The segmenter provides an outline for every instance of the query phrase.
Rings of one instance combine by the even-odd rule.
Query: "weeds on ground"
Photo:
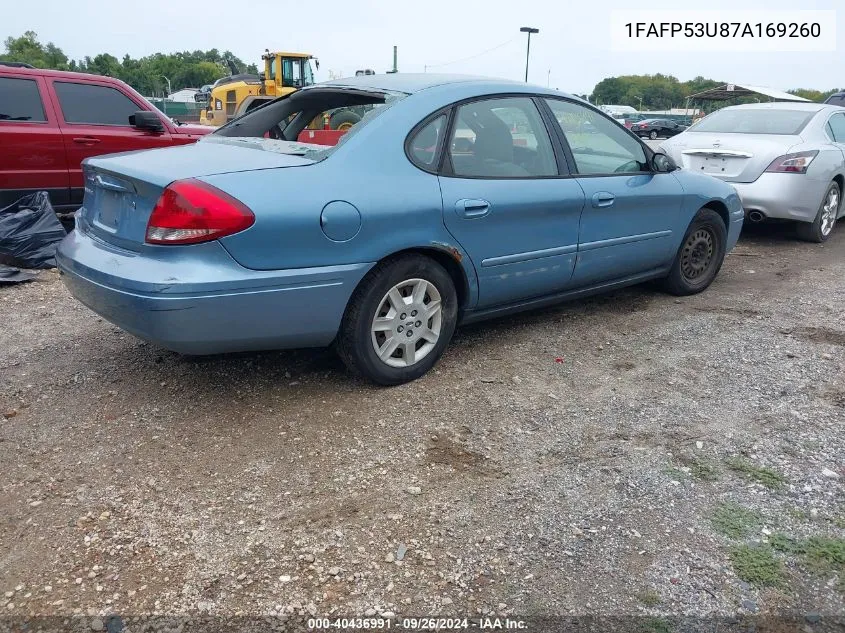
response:
[[[733,502],[726,502],[717,507],[711,519],[712,526],[720,533],[732,539],[739,539],[754,532],[762,524],[762,517],[758,512],[747,509]]]
[[[845,572],[845,539],[841,538],[819,537],[810,537],[804,544],[802,553],[807,561],[808,567],[820,571],[835,571],[840,573]]]
[[[749,460],[738,457],[732,457],[725,460],[726,465],[732,470],[741,474],[750,480],[758,482],[771,489],[776,490],[782,488],[786,483],[786,478],[780,473],[772,469],[766,467],[758,466]]]
[[[657,617],[649,617],[651,618],[637,619],[634,627],[631,633],[673,633],[673,626],[665,619]]]
[[[839,583],[841,590],[845,591],[845,539],[814,536],[804,540],[799,540],[782,534],[776,533],[769,537],[769,543],[772,548],[787,555],[796,556],[809,571],[822,574],[833,572],[839,575]]]
[[[774,555],[774,550],[768,545],[751,546],[747,545],[740,545],[731,549],[730,558],[737,576],[742,580],[758,587],[776,587],[782,585],[784,581],[784,574],[782,564]]]
[[[660,596],[653,588],[645,588],[636,594],[636,598],[645,606],[649,607],[653,607],[660,603]]]
[[[691,470],[691,475],[696,479],[703,481],[718,481],[720,477],[718,470],[714,467],[710,461],[701,459],[694,458],[688,465]]]

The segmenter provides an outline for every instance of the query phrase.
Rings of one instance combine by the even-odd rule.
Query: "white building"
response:
[[[194,96],[199,90],[195,88],[184,88],[171,94],[166,98],[170,101],[177,102],[188,102],[192,103],[195,102]]]

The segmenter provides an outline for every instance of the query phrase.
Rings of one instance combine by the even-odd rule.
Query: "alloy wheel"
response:
[[[442,322],[442,301],[441,296],[435,285],[426,280],[417,278],[402,281],[389,290],[380,302],[371,324],[371,338],[373,347],[380,360],[391,367],[410,367],[425,358],[435,347],[440,338]]]
[[[839,205],[839,193],[837,189],[832,187],[829,191],[822,209],[820,228],[822,235],[826,236],[830,234],[836,221]]]

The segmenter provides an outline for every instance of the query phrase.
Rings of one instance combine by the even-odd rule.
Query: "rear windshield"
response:
[[[840,94],[835,94],[830,96],[825,102],[826,104],[837,105],[845,106],[845,92]]]
[[[733,110],[726,109],[714,112],[689,129],[689,131],[712,133],[735,133],[785,135],[798,135],[816,113],[800,110],[739,109]]]
[[[242,137],[271,139],[284,142],[266,144],[274,150],[300,155],[316,161],[327,157],[394,104],[405,97],[407,93],[337,87],[300,90],[261,106],[221,127],[203,141],[212,137]],[[300,134],[309,129],[325,129],[346,130],[335,146],[322,146],[300,141]]]

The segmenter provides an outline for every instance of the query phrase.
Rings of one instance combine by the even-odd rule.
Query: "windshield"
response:
[[[816,112],[809,112],[805,110],[773,109],[726,109],[717,111],[709,115],[693,126],[688,131],[711,133],[730,133],[792,135],[799,134]]]
[[[304,71],[304,85],[314,85],[314,79],[311,67],[310,62],[304,61],[303,67]]]

